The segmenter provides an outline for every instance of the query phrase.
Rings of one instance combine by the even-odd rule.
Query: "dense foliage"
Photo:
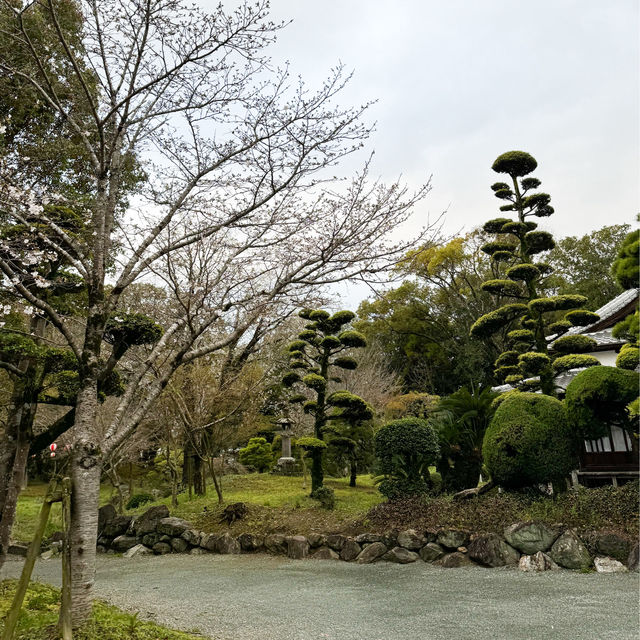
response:
[[[256,437],[250,439],[246,447],[240,449],[238,456],[239,461],[244,465],[259,472],[268,471],[272,464],[272,448],[265,438],[261,437]]]
[[[557,399],[541,394],[519,392],[511,394],[501,402],[485,434],[483,445],[483,454],[486,467],[495,483],[511,489],[550,482],[557,482],[560,489],[565,478],[577,462],[576,455],[575,439],[569,426],[563,404]]]
[[[416,418],[405,418],[392,421],[380,428],[375,436],[375,451],[379,464],[379,468],[384,477],[378,486],[382,494],[392,499],[412,495],[424,494],[429,490],[431,483],[428,467],[436,461],[439,452],[438,437],[433,428],[427,421]]]
[[[589,439],[599,438],[607,433],[609,425],[615,424],[625,429],[637,431],[637,422],[631,419],[627,406],[638,397],[639,375],[635,372],[613,367],[600,366],[580,372],[567,387],[565,401],[569,421],[572,429],[581,437]]]
[[[520,151],[512,151],[500,155],[492,165],[495,172],[508,174],[512,183],[498,182],[491,187],[496,197],[506,203],[499,208],[503,212],[515,212],[516,220],[504,217],[489,220],[484,226],[484,232],[496,235],[496,240],[485,244],[481,249],[492,258],[493,262],[502,266],[506,279],[489,279],[481,287],[495,296],[501,307],[479,317],[470,330],[472,336],[484,340],[507,328],[514,329],[507,334],[509,361],[505,361],[504,354],[495,361],[495,374],[499,381],[531,390],[538,386],[548,395],[555,395],[551,342],[556,338],[553,349],[563,354],[588,352],[592,345],[582,336],[561,337],[573,326],[586,326],[599,318],[587,309],[581,309],[588,300],[585,296],[574,294],[541,296],[545,279],[554,269],[548,262],[535,262],[534,257],[554,249],[555,243],[550,233],[536,230],[538,225],[531,218],[545,218],[555,213],[548,194],[533,191],[542,184],[537,178],[527,177],[537,166],[537,162],[530,154]],[[561,322],[557,322],[559,311],[569,311]],[[504,302],[511,298],[514,302]]]

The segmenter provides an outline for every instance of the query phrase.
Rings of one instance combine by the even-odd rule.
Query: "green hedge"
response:
[[[608,425],[615,424],[630,430],[636,425],[630,418],[626,406],[638,397],[638,387],[640,376],[635,372],[609,366],[595,366],[579,373],[567,387],[565,401],[569,422],[574,432],[582,438],[593,439],[603,436],[608,430]]]
[[[549,396],[532,393],[516,393],[507,395],[501,402],[484,437],[483,450],[485,465],[494,482],[506,488],[519,488],[547,482],[561,482],[576,465],[575,447],[562,402]]]

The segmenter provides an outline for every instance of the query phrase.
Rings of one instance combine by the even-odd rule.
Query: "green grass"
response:
[[[130,614],[110,605],[98,601],[94,602],[92,617],[86,626],[74,633],[74,640],[193,640],[203,637],[171,630],[139,619],[136,614]],[[59,612],[60,598],[60,591],[52,586],[31,582],[27,592],[16,630],[16,640],[52,640],[59,637],[56,627]],[[4,619],[13,599],[17,582],[13,580],[0,581],[0,619]],[[0,622],[0,631],[4,628]]]
[[[151,504],[147,503],[127,513],[141,513],[154,504],[166,504],[173,515],[184,518],[194,523],[196,527],[205,531],[216,531],[229,530],[233,533],[247,532],[258,533],[276,532],[305,534],[313,531],[352,530],[358,520],[364,517],[371,507],[381,502],[382,498],[369,475],[358,476],[356,488],[348,487],[348,478],[335,479],[325,478],[325,485],[335,490],[336,500],[335,510],[329,511],[321,508],[318,502],[309,497],[310,488],[309,479],[304,489],[302,477],[265,474],[225,475],[221,481],[225,505],[219,506],[213,486],[207,486],[207,496],[194,496],[191,500],[184,494],[178,495],[179,507],[171,508],[171,498],[165,498]],[[245,502],[249,508],[248,516],[230,528],[218,522],[223,506],[236,502]]]

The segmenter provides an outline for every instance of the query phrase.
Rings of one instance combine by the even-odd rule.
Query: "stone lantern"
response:
[[[282,455],[278,460],[277,465],[285,469],[291,467],[295,464],[295,460],[291,454],[291,427],[292,423],[290,419],[284,417],[277,421],[277,423],[282,429],[278,432],[281,437],[282,447]]]

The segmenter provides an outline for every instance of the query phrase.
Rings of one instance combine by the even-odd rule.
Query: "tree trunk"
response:
[[[311,470],[311,495],[313,495],[315,491],[323,486],[323,469],[322,467],[323,457],[321,449],[313,449],[311,452],[312,463]]]
[[[71,546],[71,567],[72,621],[74,629],[83,625],[91,615],[97,540],[99,497],[102,455],[96,443],[99,441],[95,430],[95,421],[97,409],[97,381],[85,381],[85,386],[79,391],[76,404],[75,439],[71,461],[72,495],[72,514],[70,530]]]
[[[214,458],[209,456],[208,460],[209,468],[212,478],[214,486],[218,499],[218,504],[223,504],[223,495],[221,487],[215,471],[214,462]]]
[[[349,487],[356,487],[357,475],[357,462],[355,456],[352,456],[350,464],[350,478]]]

